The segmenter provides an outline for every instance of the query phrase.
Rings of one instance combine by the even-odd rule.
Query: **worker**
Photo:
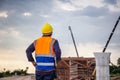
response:
[[[61,49],[60,49],[58,40],[55,39],[51,37],[53,32],[53,29],[51,25],[47,23],[45,24],[44,24],[41,31],[42,31],[42,36],[34,41],[26,50],[26,54],[29,62],[30,61],[33,65],[34,67],[35,65],[36,75],[36,80],[54,80],[54,79],[56,76],[56,67],[57,63],[61,60]],[[35,59],[36,59],[35,61],[33,57],[32,54],[35,50]]]

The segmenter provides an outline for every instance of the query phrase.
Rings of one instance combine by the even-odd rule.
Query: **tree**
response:
[[[118,66],[120,66],[120,58],[118,58],[117,63]]]

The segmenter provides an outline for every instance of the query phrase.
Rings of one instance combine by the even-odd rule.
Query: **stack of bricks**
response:
[[[91,80],[94,76],[91,74],[94,72],[95,66],[95,58],[90,57],[92,58],[77,57],[70,57],[68,58],[62,58],[61,62],[58,64],[57,69],[57,80],[62,80],[60,79],[65,80]]]

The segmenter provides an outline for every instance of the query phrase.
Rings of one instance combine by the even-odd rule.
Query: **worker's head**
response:
[[[42,34],[45,35],[51,35],[53,31],[53,29],[51,25],[47,23],[43,25],[42,30]]]

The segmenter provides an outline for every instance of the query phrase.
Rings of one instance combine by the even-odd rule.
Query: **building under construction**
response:
[[[69,25],[69,29],[71,33],[72,38],[74,45],[76,51],[77,57],[62,58],[61,62],[58,64],[57,69],[57,80],[95,80],[94,76],[95,77],[96,70],[95,69],[96,65],[95,58],[90,58],[92,57],[88,58],[80,57],[79,56],[77,49],[77,46],[76,46],[74,38],[71,27]],[[104,48],[102,52],[105,53],[105,51],[109,43],[116,28],[119,22],[120,18],[120,15],[118,19],[119,20],[117,20],[115,25],[110,35]],[[100,79],[99,78],[98,76],[98,79],[99,80],[108,80],[109,79],[104,79],[104,77],[100,77]],[[99,69],[98,72],[99,73]],[[99,75],[101,74],[97,75],[99,76]],[[104,67],[103,68],[104,70]]]
[[[57,71],[57,78],[58,76],[57,80],[92,80],[92,78],[95,77],[91,75],[93,74],[95,67],[95,58],[90,58],[78,57],[80,58],[76,57],[70,57],[68,58],[62,58],[61,62],[58,64]]]

